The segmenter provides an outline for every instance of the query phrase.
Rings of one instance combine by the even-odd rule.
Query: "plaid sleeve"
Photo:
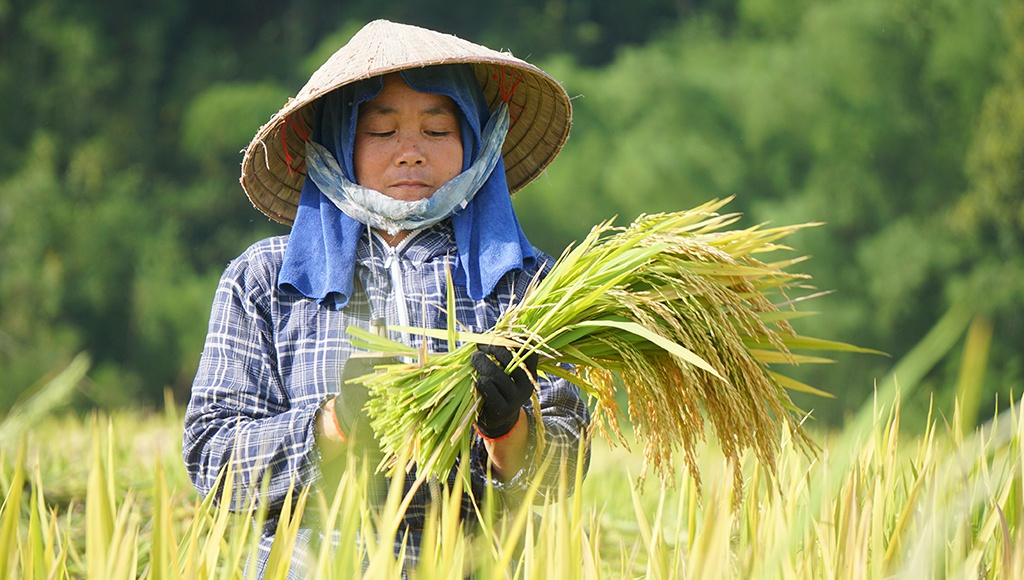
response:
[[[183,445],[183,457],[188,474],[197,490],[204,496],[220,489],[224,483],[217,480],[230,464],[233,472],[230,505],[236,509],[245,507],[260,488],[263,478],[270,477],[266,500],[272,508],[281,504],[290,485],[304,486],[318,478],[318,454],[314,441],[314,426],[319,407],[316,403],[291,407],[276,367],[276,357],[270,313],[273,277],[266,267],[260,267],[251,249],[225,269],[215,295],[207,338],[185,415]]]

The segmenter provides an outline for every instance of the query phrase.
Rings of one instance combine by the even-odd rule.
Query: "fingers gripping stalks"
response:
[[[498,439],[508,434],[518,422],[521,410],[535,392],[538,358],[536,353],[530,354],[512,370],[511,376],[504,371],[514,359],[514,352],[504,347],[481,344],[471,356],[471,364],[478,374],[475,387],[481,399],[476,425],[481,435],[489,439]]]
[[[347,360],[343,371],[339,394],[335,397],[333,406],[336,425],[346,440],[355,445],[366,446],[377,443],[365,409],[369,396],[368,387],[355,379],[371,374],[377,366],[395,364],[398,360],[393,358],[353,356]]]

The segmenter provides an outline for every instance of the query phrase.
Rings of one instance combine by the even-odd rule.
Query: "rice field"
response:
[[[699,451],[698,462],[704,484],[700,493],[681,462],[674,478],[666,483],[650,475],[640,482],[643,454],[594,439],[591,470],[577,495],[522,509],[503,520],[487,518],[478,534],[466,536],[444,501],[428,527],[423,558],[411,578],[458,578],[468,569],[478,578],[765,578],[1024,578],[1024,467],[1020,446],[1024,425],[1018,407],[1011,407],[974,432],[959,432],[955,415],[950,423],[934,416],[923,433],[901,431],[899,399],[874,402],[864,428],[825,433],[808,430],[821,451],[810,457],[781,434],[774,480],[749,452],[740,461],[743,497],[733,497],[733,470],[712,440]],[[188,482],[180,458],[181,415],[171,403],[161,412],[130,410],[107,415],[43,417],[16,437],[0,429],[0,445],[0,578],[240,578],[255,536],[249,515],[232,514],[197,496]],[[337,498],[297,493],[299,507],[316,505],[329,514],[359,514],[358,518],[325,517],[323,526],[340,534],[342,550],[318,554],[316,578],[399,577],[391,544],[367,541],[357,550],[353,534],[388,523],[400,498],[376,514],[354,504],[359,477],[345,478]],[[292,526],[279,531],[280,554],[287,554]]]

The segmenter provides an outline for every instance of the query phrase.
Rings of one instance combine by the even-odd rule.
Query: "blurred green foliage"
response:
[[[156,0],[145,3],[0,0],[0,99],[5,111],[0,137],[0,410],[9,408],[39,378],[86,350],[95,362],[79,405],[161,400],[165,386],[185,398],[199,356],[216,281],[225,264],[256,239],[288,232],[252,209],[237,183],[241,149],[319,64],[368,19],[383,17],[442,30],[527,58],[563,82],[574,99],[574,132],[559,159],[515,200],[530,240],[554,255],[598,222],[617,214],[624,223],[640,213],[689,208],[711,198],[734,195],[745,224],[826,221],[793,240],[818,288],[836,291],[812,307],[823,314],[801,321],[803,332],[887,351],[900,359],[956,304],[967,304],[994,323],[982,401],[1021,393],[1024,362],[1024,185],[1024,0],[695,0],[691,1],[525,0],[516,3],[424,2],[266,2]],[[853,356],[807,371],[806,380],[837,393],[837,401],[799,400],[822,421],[835,422],[865,399],[893,362],[880,357]],[[959,361],[955,352],[927,374],[913,397],[935,397],[950,410]]]

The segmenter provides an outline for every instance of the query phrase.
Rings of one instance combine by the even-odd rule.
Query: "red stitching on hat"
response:
[[[283,125],[279,133],[280,135],[282,146],[286,163],[290,176],[294,175],[292,166],[293,158],[290,153],[286,137],[287,125]]]
[[[294,159],[290,152],[286,135],[290,126],[303,141],[309,141],[309,132],[302,127],[298,122],[292,119],[292,115],[289,115],[284,118],[284,123],[281,128],[280,133],[286,163],[290,176],[294,176],[295,171],[303,171],[305,168],[305,161],[304,157],[297,167],[293,167]]]
[[[294,113],[285,117],[284,121],[286,125],[290,126],[299,136],[299,137],[305,141],[309,141],[309,132],[302,127],[303,126],[293,119]]]
[[[514,122],[518,120],[521,113],[525,110],[525,106],[512,102],[513,96],[519,85],[525,79],[521,71],[515,71],[507,72],[505,67],[495,66],[497,72],[491,77],[498,82],[499,88],[499,95],[502,101],[508,104],[510,117]],[[513,106],[519,109],[513,113]]]

